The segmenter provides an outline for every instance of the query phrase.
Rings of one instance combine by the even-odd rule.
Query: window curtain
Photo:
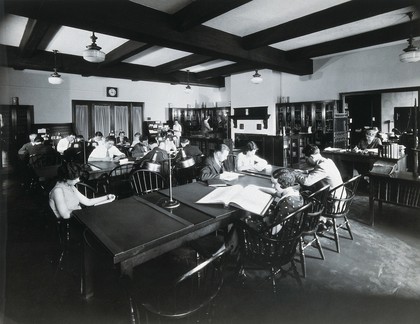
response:
[[[89,139],[88,118],[88,106],[86,105],[76,105],[75,108],[75,131],[77,135],[83,135],[84,139],[87,140]]]
[[[109,134],[111,129],[110,120],[110,106],[108,105],[105,106],[101,105],[94,105],[94,122],[95,132],[100,131],[102,132],[105,137]]]
[[[115,112],[115,135],[118,136],[119,131],[123,131],[125,132],[127,137],[129,131],[128,126],[128,106],[115,106],[114,110]]]
[[[143,107],[141,106],[133,106],[132,114],[132,118],[133,134],[137,133],[135,132],[143,133],[142,128],[143,121],[142,112]]]

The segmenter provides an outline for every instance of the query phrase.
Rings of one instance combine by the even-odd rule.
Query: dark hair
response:
[[[180,143],[184,144],[188,142],[189,141],[188,138],[184,137],[181,137],[180,142]]]
[[[78,164],[71,162],[67,163],[64,163],[59,167],[57,171],[58,181],[63,182],[67,180],[73,180],[79,177],[80,177],[81,172],[81,168]]]
[[[303,154],[307,157],[308,157],[314,154],[319,154],[320,152],[319,148],[315,145],[311,144],[308,144],[302,151]]]
[[[293,170],[285,168],[275,170],[272,174],[272,177],[276,179],[282,188],[286,188],[294,185],[296,182],[295,172]]]
[[[44,138],[40,135],[37,135],[34,140],[34,143],[42,143],[44,142]]]
[[[255,142],[251,141],[247,143],[243,151],[243,153],[246,153],[250,151],[257,150],[258,150],[258,147]]]
[[[139,132],[137,132],[133,135],[136,136],[141,136],[141,133]]]
[[[76,135],[76,139],[82,139],[83,141],[84,137],[83,135],[82,135]]]
[[[99,136],[103,137],[103,136],[102,132],[98,131],[96,133],[95,131],[95,136]]]
[[[124,134],[125,136],[125,132],[124,131],[120,131],[119,133],[119,137],[121,134]]]
[[[106,142],[111,141],[113,141],[115,144],[116,141],[115,136],[107,136],[105,140]]]
[[[225,144],[219,143],[221,144],[217,144],[214,150],[214,152],[216,152],[229,151],[229,147]]]
[[[139,140],[143,142],[144,141],[148,140],[148,136],[146,135],[140,135],[140,136]]]

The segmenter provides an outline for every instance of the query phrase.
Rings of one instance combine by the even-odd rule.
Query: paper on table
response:
[[[111,199],[106,200],[102,202],[97,203],[93,206],[98,206],[100,205],[109,203],[114,201],[115,200],[115,196],[113,195]]]
[[[240,176],[242,176],[242,174],[237,173],[233,172],[225,171],[222,173],[221,173],[219,177],[220,179],[228,181],[235,180]]]

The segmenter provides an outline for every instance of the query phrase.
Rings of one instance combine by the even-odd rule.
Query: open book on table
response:
[[[231,205],[256,214],[263,215],[265,213],[273,199],[271,194],[262,191],[263,188],[253,185],[249,185],[245,187],[238,185],[232,185],[234,186],[222,187],[217,188],[196,202],[200,204],[223,204],[226,206]]]

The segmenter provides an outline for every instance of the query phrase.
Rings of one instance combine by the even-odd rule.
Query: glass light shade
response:
[[[192,88],[189,86],[191,85],[187,85],[185,89],[184,88],[184,92],[188,94],[192,92]]]
[[[259,71],[256,71],[251,80],[251,82],[255,84],[259,84],[262,83],[263,79],[259,73],[257,72]]]
[[[399,55],[401,63],[402,62],[407,63],[411,63],[420,61],[420,52],[417,47],[411,45],[405,49],[404,48],[404,52]]]
[[[57,73],[55,69],[54,70],[54,74],[53,72],[49,78],[48,77],[48,82],[51,84],[59,84],[63,83],[63,79],[62,79],[60,74]]]
[[[102,48],[96,46],[96,47],[91,46],[93,45],[88,45],[86,50],[83,51],[83,57],[86,61],[94,63],[99,63],[104,61],[105,59],[105,53],[99,50]]]

